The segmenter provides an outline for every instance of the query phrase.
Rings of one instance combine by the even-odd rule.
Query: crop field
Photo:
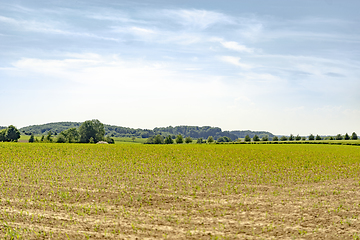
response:
[[[11,239],[217,239],[360,239],[360,146],[288,144],[225,144],[153,145],[131,144],[103,145],[75,144],[54,144],[0,143],[0,238]]]

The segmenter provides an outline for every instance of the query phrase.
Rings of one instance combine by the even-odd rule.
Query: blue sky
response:
[[[146,0],[142,1],[91,0],[85,1],[52,1],[20,0],[8,1],[0,0],[0,101],[1,109],[0,126],[13,124],[19,127],[36,124],[61,121],[82,121],[90,119],[98,119],[104,123],[137,128],[149,128],[173,125],[207,125],[220,127],[224,130],[266,130],[276,134],[330,134],[360,132],[360,28],[359,1],[313,0],[193,1]]]

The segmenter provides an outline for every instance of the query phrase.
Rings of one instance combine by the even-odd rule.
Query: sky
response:
[[[102,123],[135,128],[148,128],[183,125],[220,127],[224,130],[265,130],[275,134],[330,135],[356,132],[360,135],[360,27],[360,1],[356,0],[195,0],[141,0],[74,0],[70,1],[50,0],[0,0],[0,126],[14,125],[18,127],[53,122],[99,119]]]

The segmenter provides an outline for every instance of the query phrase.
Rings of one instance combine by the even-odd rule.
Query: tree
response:
[[[56,140],[56,143],[66,143],[66,139],[64,135],[63,134],[59,134],[59,135]]]
[[[110,144],[115,144],[115,143],[114,139],[109,136],[108,135],[105,139],[106,142]]]
[[[209,136],[207,139],[208,144],[209,143],[213,143],[214,141],[214,140],[213,136]]]
[[[168,135],[165,139],[165,144],[173,144],[174,142],[171,135]]]
[[[344,137],[344,140],[350,140],[350,137],[347,132]]]
[[[158,135],[154,137],[154,142],[152,143],[157,144],[163,144],[164,142],[164,141],[163,137],[159,134]]]
[[[66,140],[67,143],[70,143],[79,142],[80,138],[80,136],[78,130],[75,128],[71,128],[61,132],[60,134],[64,136]]]
[[[285,136],[282,136],[280,139],[280,141],[287,141],[289,139]]]
[[[1,130],[0,131],[0,142],[2,142],[6,141],[6,136],[5,138],[6,130],[7,129],[3,129]]]
[[[262,137],[261,141],[268,141],[269,140],[268,135],[266,135]]]
[[[289,139],[289,141],[293,141],[295,138],[293,134],[290,134],[288,141]]]
[[[51,139],[52,135],[52,132],[50,131],[48,131],[48,133],[46,137],[46,141],[48,142],[52,142],[52,137]]]
[[[358,138],[357,134],[354,132],[353,131],[351,138],[353,140],[357,140]]]
[[[255,134],[253,138],[253,141],[260,141],[260,138]]]
[[[196,142],[196,143],[201,144],[203,143],[203,138],[198,138]]]
[[[6,141],[15,142],[17,142],[20,137],[20,132],[15,126],[11,125],[6,129],[5,135]]]
[[[279,141],[278,137],[276,136],[274,136],[272,140],[273,141]]]
[[[299,133],[295,138],[296,141],[300,141],[301,140],[301,136],[300,138]]]
[[[329,140],[333,140],[335,139],[331,136]]]
[[[131,138],[133,142],[134,142],[136,138],[134,136]]]
[[[94,120],[90,120],[86,121],[79,127],[80,141],[80,142],[85,143],[91,142],[90,141],[91,137],[95,143],[96,142],[103,140],[104,138],[105,133],[104,126],[99,120],[95,119]]]
[[[43,134],[40,140],[40,142],[44,142],[44,136]]]
[[[179,144],[183,143],[183,138],[181,134],[179,134],[176,138],[176,140],[175,140],[177,144]]]
[[[33,135],[32,133],[29,139],[29,143],[33,143],[35,141],[34,137],[34,133]]]
[[[304,137],[301,137],[301,140],[304,141],[306,140],[306,137],[302,136]]]
[[[188,143],[186,144],[191,143],[192,143],[193,139],[192,138],[188,136],[188,137],[185,138],[185,143]]]
[[[315,139],[318,140],[322,140],[322,138],[318,135],[317,134]]]
[[[337,134],[335,138],[337,140],[343,140],[343,136],[341,134]]]
[[[95,142],[93,137],[90,137],[89,142],[90,144],[94,144]]]
[[[246,134],[245,138],[245,142],[250,142],[251,140],[251,139],[248,134],[247,136]]]
[[[314,140],[315,138],[313,134],[310,134],[308,139],[310,140]]]

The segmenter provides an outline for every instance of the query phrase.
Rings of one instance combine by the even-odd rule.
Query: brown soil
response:
[[[64,200],[55,194],[51,194],[51,188],[44,182],[38,186],[34,186],[25,184],[18,187],[26,189],[42,186],[38,196],[18,199],[10,197],[1,196],[0,210],[2,222],[0,226],[1,230],[1,237],[19,236],[25,239],[141,239],[157,239],[161,238],[178,239],[359,239],[360,233],[360,198],[359,183],[352,180],[343,180],[339,181],[325,182],[309,185],[296,185],[284,188],[269,186],[257,186],[256,190],[248,192],[249,187],[242,189],[235,195],[224,195],[217,193],[198,192],[195,194],[173,193],[164,188],[161,192],[143,191],[135,188],[129,191],[130,199],[119,192],[107,190],[91,191],[63,186],[62,191],[70,191],[72,196],[78,196],[77,201]],[[10,182],[1,187],[13,187]],[[121,200],[114,204],[117,199]]]

